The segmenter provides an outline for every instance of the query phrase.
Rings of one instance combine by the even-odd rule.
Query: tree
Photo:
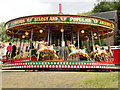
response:
[[[94,13],[103,12],[115,10],[114,9],[115,6],[113,2],[101,2],[99,3],[93,8],[92,12]]]
[[[0,25],[0,40],[1,42],[5,42],[10,41],[10,37],[7,36],[5,32],[5,26],[4,28],[5,22],[1,22]]]
[[[100,2],[96,5],[95,6],[93,10],[91,11],[94,13],[104,12],[109,11],[117,10],[118,12],[118,30],[117,31],[119,32],[117,32],[115,45],[120,45],[120,0],[117,2],[114,1],[114,2],[103,1],[105,2]]]

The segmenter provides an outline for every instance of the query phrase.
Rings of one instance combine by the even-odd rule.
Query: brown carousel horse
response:
[[[53,56],[58,59],[59,58],[56,54],[56,52],[53,48],[54,46],[53,45],[47,46],[45,46],[44,41],[42,41],[38,44],[40,44],[40,49],[35,53],[38,54],[37,59],[38,61],[40,52],[42,52],[46,51],[51,52],[49,54],[45,54],[41,57],[49,56]]]

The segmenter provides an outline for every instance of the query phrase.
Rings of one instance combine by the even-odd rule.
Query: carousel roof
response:
[[[117,10],[113,11],[110,11],[98,13],[88,14],[88,16],[95,16],[105,18],[110,20],[114,20],[117,13]]]
[[[9,21],[5,23],[6,29],[6,34],[10,36],[14,35],[15,38],[20,38],[27,39],[29,40],[31,35],[31,31],[33,31],[33,40],[38,41],[44,38],[47,38],[48,34],[48,32],[49,30],[51,34],[52,32],[52,36],[57,37],[61,37],[61,29],[63,29],[65,34],[65,37],[70,38],[73,31],[73,37],[77,38],[77,32],[79,31],[81,41],[82,40],[87,40],[88,38],[91,39],[91,32],[96,33],[96,37],[99,32],[100,39],[101,38],[105,38],[114,34],[114,24],[113,22],[102,18],[90,16],[86,16],[72,15],[67,15],[61,14],[63,15],[57,14],[50,14],[46,15],[36,15],[20,17]],[[84,32],[81,31],[85,30],[84,31]],[[23,36],[25,37],[22,37]]]

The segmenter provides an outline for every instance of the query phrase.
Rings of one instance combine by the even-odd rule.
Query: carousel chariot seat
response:
[[[30,52],[31,58],[37,58],[37,54],[35,53],[37,53],[37,49],[30,49]]]

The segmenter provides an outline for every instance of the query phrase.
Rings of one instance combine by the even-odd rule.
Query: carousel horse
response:
[[[24,52],[21,54],[21,58],[25,59],[28,58],[30,53],[28,52]]]
[[[13,58],[18,60],[23,57],[18,53],[20,52],[17,52],[16,56]]]
[[[112,47],[108,46],[108,53],[109,57],[113,57],[113,52],[112,54],[111,48]]]
[[[102,47],[102,50],[99,45],[95,45],[95,51],[94,49],[95,58],[96,56],[99,60],[100,59],[104,61],[107,60],[107,54],[106,50]]]
[[[49,52],[49,54],[45,54],[41,57],[50,56],[48,55],[53,56],[56,58],[60,58],[56,55],[56,51],[53,49],[54,45],[46,46],[45,47],[44,41],[43,41],[39,43],[40,45],[40,49],[35,53],[38,54],[37,59],[38,61],[40,52]]]
[[[110,46],[108,46],[108,58],[109,58],[113,57],[113,53]]]
[[[0,48],[4,48],[5,46],[5,44],[4,43],[0,43]]]
[[[79,54],[79,55],[83,55],[83,57],[85,57],[89,58],[88,54],[86,52],[86,48],[84,46],[83,49],[76,49],[75,45],[71,44],[72,45],[68,45],[68,48],[71,52],[68,56]]]
[[[93,60],[96,55],[97,51],[94,45],[90,47],[91,49],[89,52],[90,60]]]

